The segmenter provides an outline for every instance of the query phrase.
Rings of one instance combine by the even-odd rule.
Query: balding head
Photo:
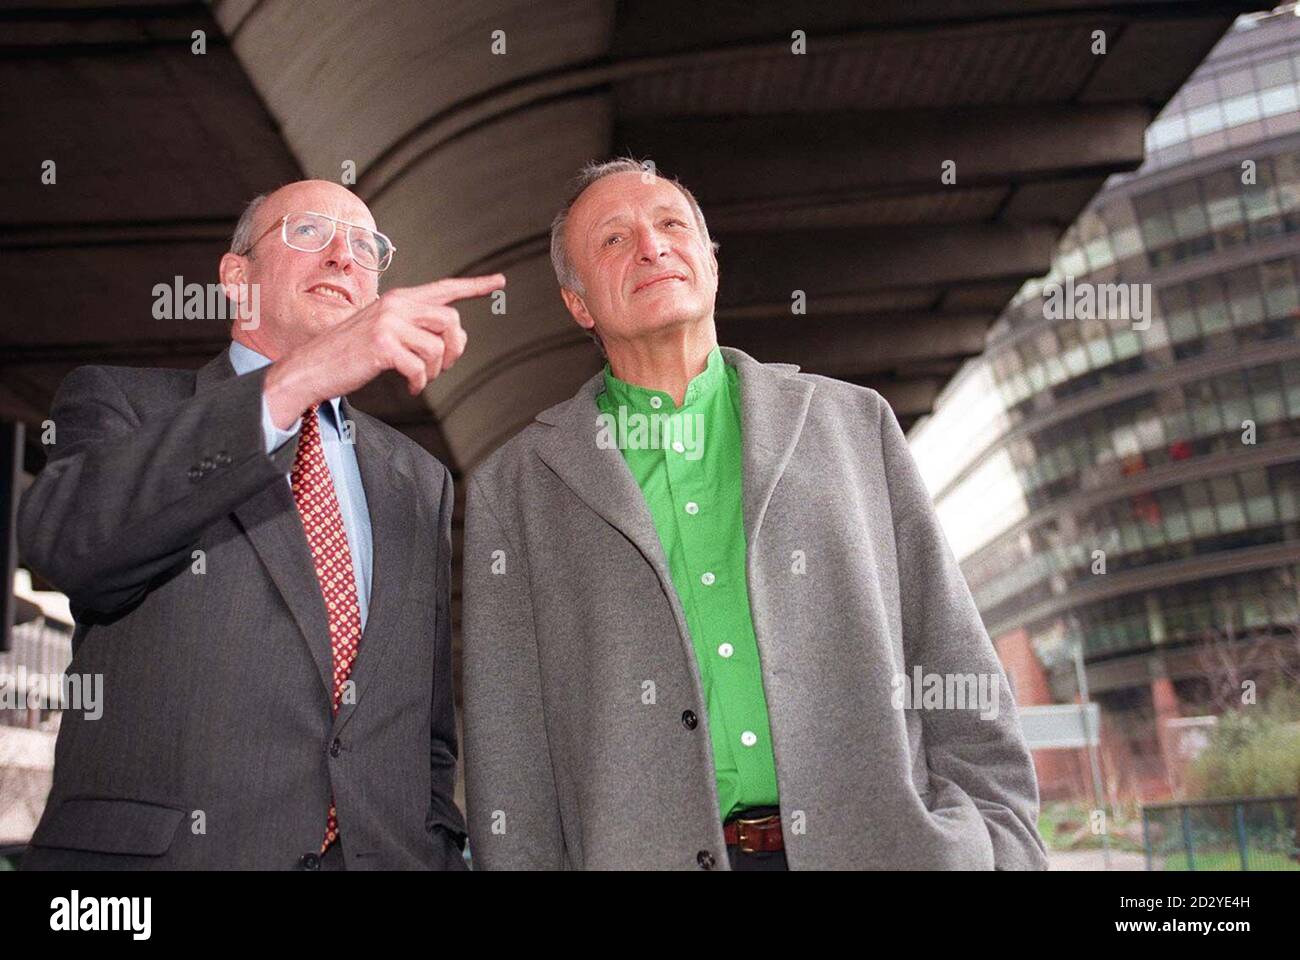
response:
[[[306,180],[290,183],[250,203],[237,224],[230,250],[221,260],[221,280],[228,288],[242,284],[258,284],[260,316],[254,329],[238,323],[232,331],[233,337],[273,359],[343,320],[378,297],[378,274],[355,263],[348,247],[345,228],[339,226],[329,244],[319,252],[309,253],[287,247],[276,228],[287,214],[311,212],[377,230],[373,216],[365,203],[348,189],[326,180]],[[339,297],[321,292],[331,288]]]

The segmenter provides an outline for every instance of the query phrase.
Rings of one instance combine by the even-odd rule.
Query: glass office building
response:
[[[1063,237],[1049,275],[1026,284],[991,329],[986,352],[960,372],[909,438],[944,526],[1022,704],[1070,702],[1077,694],[1071,649],[1082,643],[1091,693],[1102,707],[1111,775],[1148,800],[1172,790],[1178,747],[1169,721],[1211,712],[1205,641],[1213,636],[1220,660],[1243,656],[1247,647],[1275,644],[1278,657],[1296,653],[1295,632],[1300,621],[1300,18],[1289,12],[1238,22],[1147,130],[1147,160],[1136,172],[1113,177]],[[1044,797],[1078,792],[1082,784],[1075,760],[1046,752],[1036,757]]]

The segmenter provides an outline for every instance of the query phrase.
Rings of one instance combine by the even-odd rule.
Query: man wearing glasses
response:
[[[359,198],[332,182],[303,180],[254,200],[241,217],[219,275],[232,301],[259,304],[256,318],[237,310],[230,347],[198,371],[93,366],[76,369],[62,383],[51,411],[56,430],[47,465],[22,498],[18,533],[25,562],[70,597],[77,622],[71,673],[103,675],[104,704],[98,719],[65,710],[58,740],[53,788],[23,867],[89,869],[463,869],[464,823],[453,802],[456,755],[449,619],[451,480],[445,466],[403,435],[352,407],[345,397],[386,370],[398,371],[415,395],[461,355],[467,339],[453,302],[501,288],[504,277],[453,278],[378,294],[395,249]]]

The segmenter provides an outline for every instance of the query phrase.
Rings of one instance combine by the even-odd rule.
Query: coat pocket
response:
[[[111,854],[158,856],[166,853],[186,812],[179,808],[142,801],[111,798],[70,798],[63,801],[31,839],[32,846]]]

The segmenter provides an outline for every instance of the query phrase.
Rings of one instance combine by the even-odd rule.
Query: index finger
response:
[[[458,300],[486,295],[505,286],[507,280],[502,273],[497,274],[460,278],[446,278],[411,288],[412,292],[422,297],[431,297],[436,303],[444,304]]]

